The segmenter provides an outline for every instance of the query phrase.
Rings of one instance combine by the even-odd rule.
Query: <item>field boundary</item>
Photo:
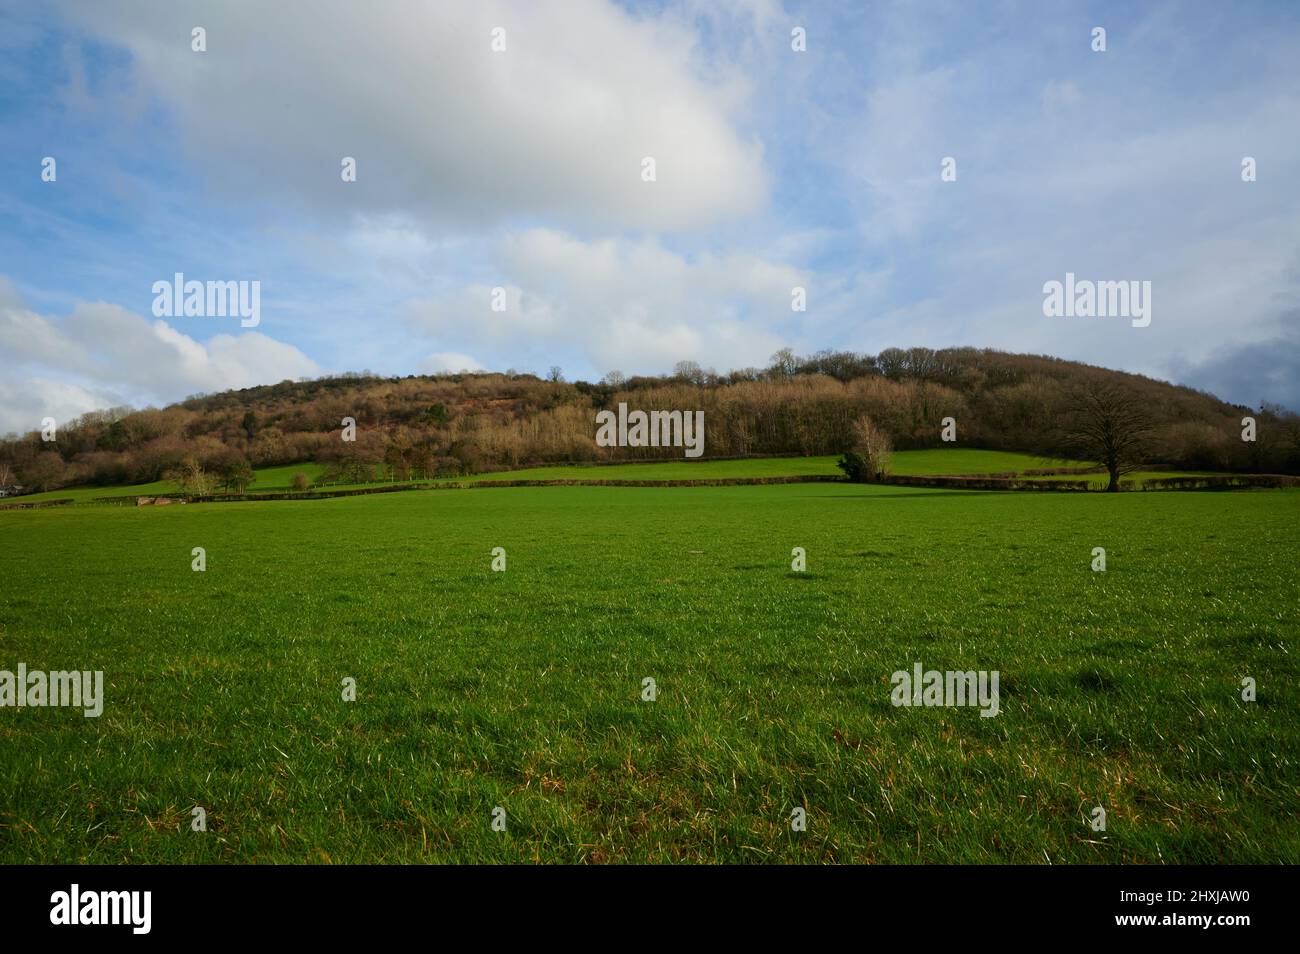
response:
[[[447,481],[335,490],[312,490],[297,492],[195,495],[173,494],[146,496],[120,496],[93,498],[93,503],[142,506],[169,503],[213,503],[279,500],[321,499],[424,490],[465,490],[483,488],[560,486],[687,487],[755,485],[803,483],[844,483],[846,478],[836,475],[792,475],[786,476],[644,480],[630,479],[591,479],[573,478],[485,480],[477,481]]]
[[[1300,477],[1274,474],[1242,474],[1240,475],[1216,475],[1184,476],[1148,479],[1139,483],[1136,489],[1142,491],[1213,490],[1248,488],[1275,488],[1300,487]]]
[[[435,481],[332,490],[321,489],[291,492],[191,495],[180,493],[145,495],[117,495],[78,500],[72,498],[0,504],[0,510],[42,509],[70,505],[162,506],[173,504],[247,502],[289,500],[313,500],[427,490],[464,490],[490,488],[572,486],[639,487],[714,487],[779,485],[805,483],[850,483],[843,475],[818,474],[754,477],[683,478],[667,479],[533,478]],[[1022,476],[991,474],[983,475],[889,475],[876,483],[889,486],[966,490],[1092,493],[1106,492],[1084,480],[1029,480]],[[1239,474],[1152,478],[1122,487],[1122,492],[1168,492],[1264,488],[1271,489],[1300,487],[1300,477],[1272,474]],[[1081,474],[1098,472],[1092,468],[1061,471]]]
[[[1085,480],[1038,481],[997,476],[904,475],[889,475],[879,482],[888,485],[977,490],[1071,492],[1091,492],[1091,485]]]
[[[19,502],[0,504],[0,510],[17,510],[36,509],[60,506],[75,502],[73,498],[61,498],[59,499],[25,502]]]

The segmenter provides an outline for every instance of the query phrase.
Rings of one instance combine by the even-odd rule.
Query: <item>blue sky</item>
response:
[[[599,0],[552,3],[139,3],[0,4],[0,433],[112,404],[161,404],[194,393],[353,369],[399,374],[468,367],[565,370],[569,378],[667,370],[681,358],[721,369],[764,364],[772,351],[966,345],[1060,355],[1192,384],[1245,404],[1300,402],[1300,6],[1287,3],[790,3],[732,0],[617,5]],[[1152,321],[1044,318],[1042,285],[1069,272],[1096,280],[1152,281]],[[178,272],[191,279],[260,281],[261,323],[251,330],[228,318],[154,318],[152,284]],[[791,287],[807,288],[807,311],[790,310]],[[342,156],[357,159],[357,182],[340,179]],[[1244,156],[1257,160],[1258,181],[1241,181]],[[955,158],[957,181],[941,182],[940,161]],[[57,159],[57,181],[41,181],[44,156]],[[641,181],[643,157],[656,158],[656,182]],[[206,52],[191,49],[193,27],[207,30]],[[791,50],[793,28],[806,29],[807,51]],[[505,288],[506,311],[490,309],[492,288]],[[1096,26],[1106,28],[1106,52],[1091,49]],[[493,28],[505,29],[506,50],[491,50]]]

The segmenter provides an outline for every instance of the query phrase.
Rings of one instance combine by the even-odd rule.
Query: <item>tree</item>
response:
[[[696,361],[685,360],[675,363],[673,377],[679,380],[694,384],[701,384],[704,379],[704,373]]]
[[[169,478],[177,483],[183,493],[199,496],[210,494],[216,486],[216,479],[212,474],[207,473],[195,457],[191,456],[185,459],[179,467],[168,474]]]
[[[868,417],[863,416],[853,426],[854,446],[841,457],[837,464],[852,482],[880,482],[888,475],[892,451],[892,443],[887,432],[880,428]]]
[[[564,380],[562,369],[558,366],[551,366],[546,379],[554,383],[562,383]]]
[[[42,492],[61,486],[65,468],[64,462],[58,452],[46,451],[36,455],[34,459],[23,468],[23,482],[29,487]]]
[[[890,379],[897,379],[903,376],[907,366],[907,353],[898,348],[888,348],[881,351],[876,358],[876,362],[881,374]]]
[[[404,435],[400,435],[398,439],[388,444],[384,453],[384,462],[388,470],[390,482],[395,479],[405,481],[410,478],[411,468],[408,458],[411,449],[409,442]]]
[[[306,473],[300,471],[294,473],[291,478],[291,487],[294,492],[304,492],[310,488],[311,482]]]
[[[798,360],[790,347],[781,348],[771,356],[771,365],[768,372],[775,378],[789,378],[794,376],[798,368]]]
[[[1074,389],[1070,397],[1071,408],[1067,411],[1063,447],[1067,454],[1097,463],[1106,468],[1109,475],[1108,492],[1119,492],[1121,475],[1138,470],[1150,453],[1151,419],[1139,396],[1128,388],[1115,382],[1095,378]]]
[[[237,493],[243,493],[255,480],[255,475],[250,463],[247,459],[241,456],[223,475],[227,488]]]
[[[377,469],[384,459],[386,448],[384,440],[378,434],[368,433],[361,440],[343,445],[343,450],[327,470],[323,478],[324,482],[357,484],[375,482]]]
[[[432,476],[434,455],[432,447],[426,443],[421,443],[412,448],[410,458],[412,472],[422,479],[427,479]]]
[[[117,451],[122,449],[128,442],[129,436],[125,426],[121,420],[113,420],[100,439],[101,446],[108,450]]]
[[[231,448],[224,447],[210,458],[209,464],[228,492],[242,493],[256,478],[251,465],[243,454]]]
[[[618,370],[611,370],[602,377],[601,383],[616,389],[623,389],[626,383],[626,379],[623,373]]]
[[[1283,467],[1289,472],[1293,473],[1300,464],[1300,414],[1275,406],[1271,410],[1276,416],[1285,436]]]

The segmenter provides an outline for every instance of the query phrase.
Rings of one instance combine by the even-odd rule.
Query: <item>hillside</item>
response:
[[[1234,407],[1209,394],[1152,379],[1044,356],[1008,354],[988,349],[888,349],[875,356],[825,351],[804,359],[780,351],[770,367],[719,374],[682,361],[671,375],[626,378],[614,371],[596,384],[508,372],[391,378],[353,374],[196,396],[160,410],[119,408],[90,413],[60,427],[53,443],[35,431],[0,442],[0,486],[16,483],[33,492],[75,485],[147,484],[188,469],[239,481],[256,469],[317,461],[334,480],[362,482],[384,476],[421,479],[558,463],[681,458],[681,448],[602,448],[594,442],[594,413],[624,403],[634,408],[705,411],[707,457],[839,454],[850,446],[852,424],[866,415],[886,430],[899,450],[941,447],[940,424],[948,416],[957,421],[957,446],[1063,457],[1059,423],[1079,389],[1099,380],[1121,386],[1152,420],[1150,462],[1192,469],[1300,473],[1300,417],[1286,409]],[[1241,441],[1241,418],[1249,413],[1260,421],[1257,442]],[[341,440],[344,418],[356,420],[356,441]]]

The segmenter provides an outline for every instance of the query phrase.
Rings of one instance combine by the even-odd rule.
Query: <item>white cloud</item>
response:
[[[455,372],[468,371],[482,371],[487,369],[476,359],[469,355],[453,352],[437,352],[429,355],[420,362],[420,372],[425,373]]]
[[[701,78],[689,25],[670,18],[637,18],[601,0],[572,0],[551,4],[407,0],[197,4],[188,2],[144,5],[124,0],[107,0],[93,5],[69,4],[69,20],[130,51],[137,80],[172,108],[187,148],[213,185],[237,194],[293,199],[326,215],[407,212],[465,228],[529,215],[576,227],[679,229],[748,213],[764,202],[767,185],[760,146],[735,132],[732,117],[745,95],[745,82],[735,69]],[[207,29],[207,53],[190,50],[190,29],[200,22]],[[339,164],[345,155],[357,159],[357,182],[342,183]],[[641,159],[656,159],[658,182],[641,182]],[[492,29],[505,29],[506,52],[491,50]]]
[[[220,333],[201,343],[161,320],[148,320],[118,306],[99,302],[78,304],[68,316],[58,320],[37,314],[24,306],[8,281],[0,278],[0,360],[7,372],[0,394],[0,432],[25,431],[38,427],[41,417],[51,415],[61,422],[87,411],[127,403],[137,405],[170,403],[197,392],[219,391],[320,374],[321,369],[296,348],[257,332]]]
[[[450,344],[517,364],[521,353],[541,368],[553,363],[558,353],[578,354],[593,370],[664,371],[683,358],[722,368],[763,363],[783,344],[781,325],[791,319],[791,289],[807,283],[801,271],[748,254],[687,258],[652,239],[583,241],[556,231],[539,229],[506,236],[497,251],[505,292],[505,311],[492,310],[492,286],[474,284],[446,296],[408,302],[407,319],[414,328]]]
[[[67,382],[38,377],[0,379],[0,434],[23,433],[41,429],[44,417],[52,417],[58,426],[90,410],[118,406],[121,402],[110,392],[94,390]]]

